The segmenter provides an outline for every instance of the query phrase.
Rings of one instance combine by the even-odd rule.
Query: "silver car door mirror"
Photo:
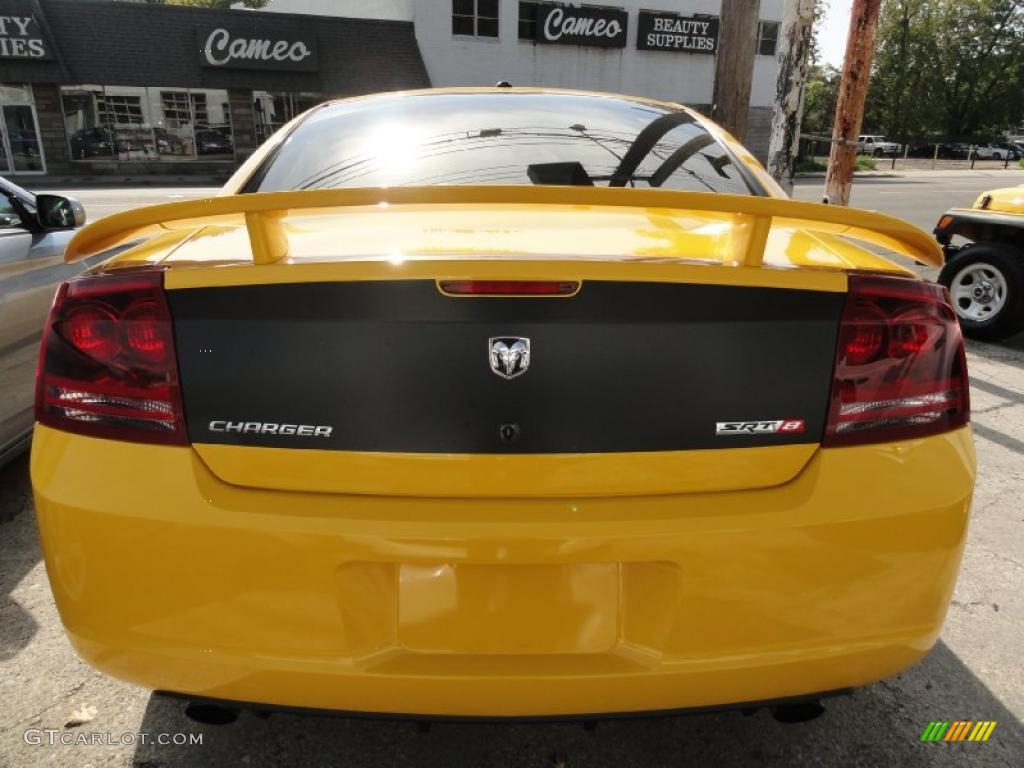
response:
[[[86,218],[84,209],[81,203],[75,198],[48,194],[38,194],[36,198],[37,218],[40,225],[45,229],[68,229],[84,226]]]

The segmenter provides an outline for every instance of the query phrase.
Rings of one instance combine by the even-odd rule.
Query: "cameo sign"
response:
[[[266,69],[297,71],[316,71],[318,67],[317,57],[316,36],[312,31],[283,31],[275,25],[268,29],[265,25],[243,24],[223,24],[215,26],[200,27],[197,31],[201,66],[219,68]]]
[[[556,5],[539,5],[537,9],[536,28],[536,41],[540,43],[581,45],[607,47],[626,47],[627,13],[620,9],[590,6],[576,7]]]

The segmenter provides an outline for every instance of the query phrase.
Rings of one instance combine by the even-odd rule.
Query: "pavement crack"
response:
[[[17,722],[12,726],[6,729],[8,733],[17,731],[18,728],[24,724],[33,722],[42,717],[44,713],[59,706],[64,700],[69,699],[84,687],[86,680],[81,680],[47,705],[41,709]]]
[[[980,548],[987,553],[999,560],[1010,563],[1020,569],[1024,569],[1024,564],[1011,557],[1002,554],[982,545]]]

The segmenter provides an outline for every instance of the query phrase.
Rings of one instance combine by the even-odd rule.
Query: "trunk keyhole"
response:
[[[506,444],[510,444],[514,442],[519,438],[520,432],[520,428],[518,424],[512,423],[504,423],[499,426],[498,432],[500,440]]]

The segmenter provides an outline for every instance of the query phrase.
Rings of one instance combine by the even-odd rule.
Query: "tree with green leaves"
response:
[[[885,0],[877,36],[877,47],[865,117],[865,130],[880,132],[903,140],[943,135],[952,138],[995,137],[1024,121],[1024,0]]]
[[[831,136],[833,127],[840,75],[840,70],[830,65],[813,64],[809,69],[804,94],[804,107],[801,128],[803,134]]]

